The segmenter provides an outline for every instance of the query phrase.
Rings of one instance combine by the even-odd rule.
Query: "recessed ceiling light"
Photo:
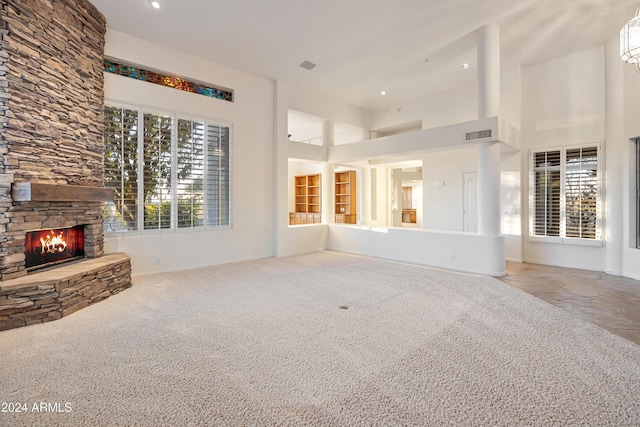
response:
[[[149,3],[153,8],[158,9],[162,8],[163,6],[162,2],[159,0],[149,0]]]
[[[466,63],[462,65],[463,70],[464,69],[468,69],[470,68],[470,64],[468,63]]]
[[[386,90],[385,92],[384,90],[380,92],[380,95],[384,96],[385,94],[386,96]]]

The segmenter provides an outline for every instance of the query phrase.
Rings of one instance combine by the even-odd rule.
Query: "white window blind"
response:
[[[204,210],[204,122],[184,119],[178,119],[177,140],[177,197],[178,201],[177,208],[177,228],[183,228],[203,226]]]
[[[213,226],[230,225],[230,127],[213,124],[209,124],[207,135],[207,169],[208,225]]]
[[[171,171],[172,163],[172,152],[171,148],[173,120],[171,116],[158,114],[144,113],[143,165],[144,225],[144,230],[157,229],[166,229],[171,228],[172,195],[171,191],[172,175]]]
[[[598,151],[597,147],[570,149],[566,151],[566,166],[565,175],[566,191],[566,237],[579,238],[595,239],[597,230],[598,198]]]
[[[103,213],[105,231],[131,231],[138,230],[138,111],[119,107],[106,106],[104,110],[104,183],[105,187],[114,189],[114,200],[105,206]]]
[[[533,202],[534,210],[534,234],[540,236],[560,236],[560,205],[561,183],[561,151],[552,151],[535,153],[533,162],[534,182]]]
[[[531,236],[597,240],[601,238],[600,221],[600,205],[599,146],[586,146],[554,149],[543,151],[535,151],[531,153],[532,187],[531,201],[532,221]]]

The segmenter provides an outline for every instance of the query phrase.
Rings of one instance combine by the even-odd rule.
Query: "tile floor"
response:
[[[507,262],[507,276],[500,278],[503,282],[523,290],[539,298],[576,315],[611,332],[640,345],[640,281],[599,272],[534,264]]]

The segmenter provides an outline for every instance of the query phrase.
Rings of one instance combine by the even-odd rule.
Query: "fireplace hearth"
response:
[[[84,225],[60,229],[51,229],[27,231],[25,241],[25,267],[27,271],[31,271],[83,258],[85,253],[84,250]]]

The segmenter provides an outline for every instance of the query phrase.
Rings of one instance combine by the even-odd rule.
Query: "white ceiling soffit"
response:
[[[294,110],[288,110],[288,132],[290,141],[303,142],[318,145],[322,144],[323,123],[325,119],[320,117]],[[334,144],[337,145],[346,143],[357,142],[363,140],[363,133],[364,129],[343,123],[334,123]]]
[[[608,39],[617,35],[620,29],[634,14],[639,2],[635,0],[339,0],[239,0],[220,2],[205,0],[163,0],[164,8],[153,10],[147,0],[90,0],[106,17],[108,27],[144,39],[270,79],[278,79],[297,86],[307,87],[369,110],[385,109],[457,85],[472,84],[475,79],[475,48],[469,35],[489,22],[500,25],[503,63],[528,64],[603,45]],[[318,64],[311,71],[299,67],[305,60]],[[472,63],[471,70],[461,70],[462,62]],[[386,96],[379,95],[385,89]]]

